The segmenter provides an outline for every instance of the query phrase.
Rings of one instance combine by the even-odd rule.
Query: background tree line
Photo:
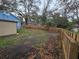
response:
[[[42,7],[43,7],[41,10],[40,6],[42,2],[40,1],[42,0],[3,0],[1,1],[0,10],[5,10],[10,12],[14,12],[18,14],[20,16],[26,20],[26,25],[29,19],[34,19],[34,21],[35,21],[39,24],[51,26],[59,27],[63,28],[67,28],[71,26],[72,28],[74,24],[78,24],[79,26],[79,1],[77,0],[56,0],[55,7],[56,8],[51,7],[54,1],[55,0],[43,0],[43,3]],[[68,19],[71,19],[72,21],[73,22],[69,22]]]

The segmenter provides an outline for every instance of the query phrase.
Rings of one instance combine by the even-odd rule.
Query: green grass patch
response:
[[[26,43],[27,45],[30,41],[32,43],[34,47],[39,47],[45,43],[47,41],[48,37],[48,32],[46,31],[41,30],[29,29],[21,28],[23,29],[17,30],[18,34],[13,36],[4,37],[0,37],[0,47],[4,47],[13,45],[24,44]],[[32,36],[32,37],[34,38],[30,39],[28,38]]]

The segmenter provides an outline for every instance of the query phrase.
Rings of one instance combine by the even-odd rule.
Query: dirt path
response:
[[[4,48],[0,48],[0,59],[63,59],[61,58],[62,56],[61,50],[62,52],[61,47],[61,46],[59,38],[59,34],[57,33],[48,33],[48,38],[47,42],[46,42],[40,47],[39,48],[33,47],[33,44],[37,44],[37,42],[39,46],[39,44],[36,39],[38,38],[34,35],[35,36],[30,36],[28,40],[24,40],[23,43],[25,44],[21,45],[13,46]],[[28,41],[28,44],[25,43]]]
[[[40,49],[40,55],[43,57],[40,59],[62,59],[62,53],[61,44],[59,38],[59,34],[57,33],[50,33],[49,36],[49,38],[44,47]]]

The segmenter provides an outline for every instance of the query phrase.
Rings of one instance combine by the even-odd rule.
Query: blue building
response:
[[[0,11],[0,36],[11,35],[12,34],[16,34],[17,33],[17,29],[20,29],[21,27],[21,22],[19,18],[12,14],[8,12]]]

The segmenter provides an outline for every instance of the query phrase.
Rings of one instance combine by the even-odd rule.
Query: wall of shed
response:
[[[0,21],[0,36],[4,36],[9,35],[16,34],[17,30],[16,29],[16,23],[14,22],[10,22]]]

